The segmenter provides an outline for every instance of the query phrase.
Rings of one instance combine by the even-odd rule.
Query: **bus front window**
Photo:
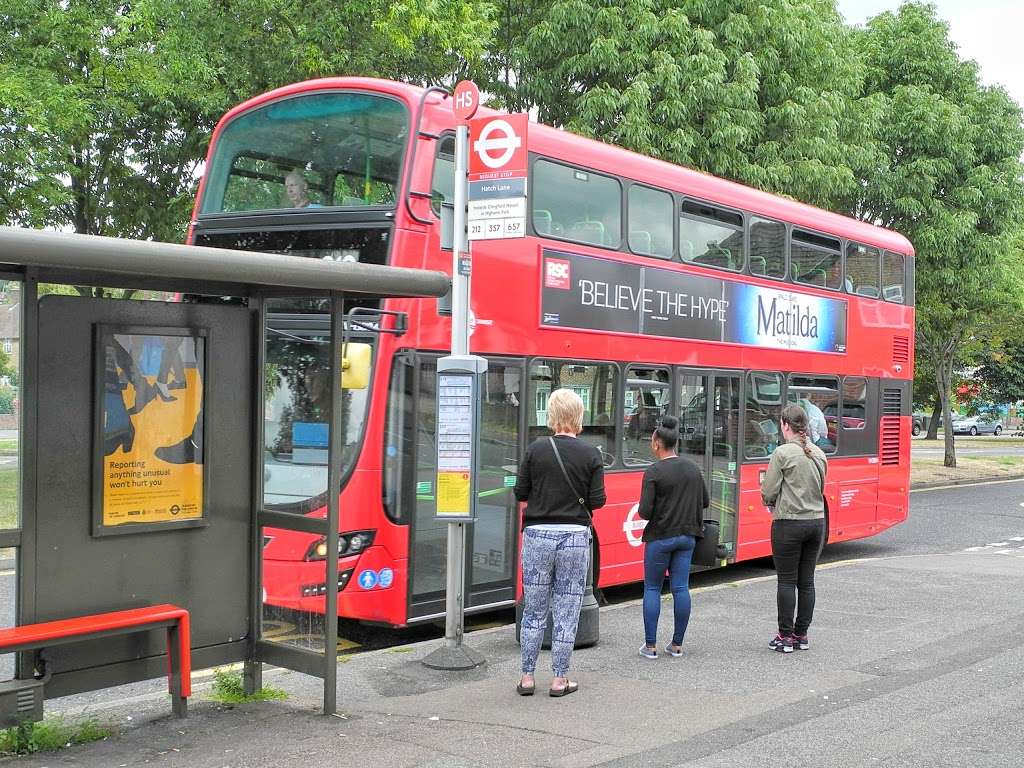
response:
[[[369,94],[338,91],[288,97],[237,116],[225,125],[216,141],[203,192],[200,215],[265,210],[368,206],[394,207],[409,128],[407,109],[395,99]]]

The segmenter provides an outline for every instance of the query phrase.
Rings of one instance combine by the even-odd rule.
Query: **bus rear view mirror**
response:
[[[369,383],[372,355],[372,346],[364,343],[348,343],[343,346],[341,385],[342,389],[366,389]]]

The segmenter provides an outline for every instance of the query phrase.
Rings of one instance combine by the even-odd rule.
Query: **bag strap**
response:
[[[823,470],[821,469],[816,460],[813,457],[809,456],[808,457],[815,469],[819,477],[821,485],[821,490],[823,498],[825,494],[825,479]]]
[[[591,512],[587,506],[584,498],[577,490],[569,476],[563,461],[558,450],[553,436],[549,436],[548,439],[564,478],[567,484],[571,490],[577,501],[587,514],[591,526],[593,526],[593,517]]]

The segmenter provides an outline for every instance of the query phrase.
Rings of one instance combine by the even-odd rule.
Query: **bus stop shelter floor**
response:
[[[15,760],[16,766],[187,766],[197,768],[360,766],[478,768],[543,765],[555,768],[669,766],[775,768],[779,766],[1011,766],[1024,764],[1024,614],[1024,551],[1015,554],[986,551],[854,561],[823,567],[817,575],[818,602],[809,651],[785,655],[768,650],[775,619],[775,582],[771,576],[694,592],[692,618],[681,658],[644,659],[636,653],[643,640],[641,606],[635,601],[601,609],[599,645],[573,653],[573,673],[581,689],[568,698],[548,698],[549,655],[543,651],[538,669],[538,696],[515,695],[520,653],[511,625],[472,634],[467,640],[488,662],[472,672],[446,673],[428,669],[418,661],[441,641],[354,655],[338,666],[338,716],[321,716],[321,681],[295,673],[268,668],[264,682],[288,691],[289,700],[227,707],[205,699],[200,685],[186,721],[170,718],[165,694],[120,689],[88,702],[81,696],[48,702],[48,711],[71,719],[87,716],[122,726],[108,740]],[[663,602],[660,645],[670,639],[671,597]]]

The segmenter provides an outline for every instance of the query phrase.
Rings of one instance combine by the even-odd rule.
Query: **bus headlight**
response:
[[[338,557],[343,557],[358,554],[370,546],[374,538],[375,531],[369,530],[340,534],[338,541]],[[309,549],[305,557],[306,561],[326,560],[327,550],[326,537],[320,537]]]

